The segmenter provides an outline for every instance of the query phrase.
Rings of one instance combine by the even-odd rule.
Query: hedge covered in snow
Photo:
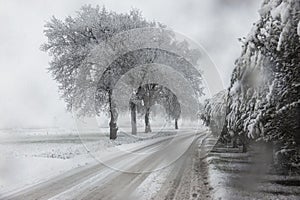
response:
[[[277,163],[286,169],[300,168],[300,130],[299,126],[300,120],[300,102],[299,98],[300,90],[300,0],[264,0],[260,11],[260,20],[255,24],[247,37],[242,39],[243,49],[241,56],[237,59],[231,79],[231,84],[228,91],[228,98],[225,124],[222,133],[223,136],[227,135],[236,136],[244,136],[255,141],[264,141],[274,144]]]

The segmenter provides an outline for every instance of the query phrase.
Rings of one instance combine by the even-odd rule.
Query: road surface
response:
[[[175,137],[168,137],[147,145],[140,147],[129,153],[121,153],[104,162],[104,164],[100,162],[89,166],[72,170],[59,176],[47,181],[1,198],[7,200],[33,200],[56,199],[104,200],[113,199],[120,199],[124,200],[135,199],[199,199],[204,200],[210,198],[205,165],[201,160],[202,149],[201,144],[206,135],[202,133],[195,134],[179,134]],[[152,184],[155,176],[156,178],[156,184]]]

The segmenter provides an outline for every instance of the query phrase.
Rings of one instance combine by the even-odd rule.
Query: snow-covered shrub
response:
[[[221,131],[224,124],[225,114],[226,110],[227,92],[228,91],[224,90],[215,95],[210,99],[205,100],[204,107],[201,115],[201,119],[204,121],[205,125],[209,126],[211,130],[214,135],[219,135]]]

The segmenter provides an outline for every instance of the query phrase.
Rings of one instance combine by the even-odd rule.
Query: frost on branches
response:
[[[300,117],[299,109],[300,79],[300,40],[299,36],[300,4],[300,0],[265,0],[260,11],[260,20],[254,26],[247,38],[243,41],[243,49],[241,57],[236,62],[236,66],[233,72],[230,85],[226,120],[222,135],[245,136],[256,141],[260,140],[273,144],[275,149],[275,164],[285,169],[299,169],[300,165],[300,131],[299,127]]]

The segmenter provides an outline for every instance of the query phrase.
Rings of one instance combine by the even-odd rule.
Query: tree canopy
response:
[[[120,32],[132,29],[157,26],[157,23],[146,21],[138,10],[132,10],[128,13],[124,14],[119,14],[112,11],[108,11],[104,6],[102,7],[96,6],[95,8],[89,5],[85,5],[79,10],[76,17],[69,16],[63,21],[53,17],[50,21],[46,23],[44,33],[48,40],[41,48],[43,51],[47,51],[52,57],[49,69],[53,77],[59,84],[59,88],[62,94],[63,99],[67,102],[67,109],[71,110],[73,105],[74,99],[77,95],[76,90],[76,81],[80,75],[80,67],[86,68],[86,60],[93,48],[114,35]]]

